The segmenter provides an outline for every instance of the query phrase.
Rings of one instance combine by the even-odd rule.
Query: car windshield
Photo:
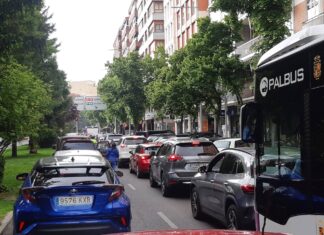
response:
[[[149,153],[153,152],[157,152],[157,151],[159,148],[159,146],[153,146],[151,147],[146,147],[145,149],[145,153],[151,154]]]
[[[109,134],[108,139],[112,140],[113,139],[119,139],[123,136],[121,135],[110,135]]]
[[[62,150],[94,150],[96,149],[93,143],[91,142],[67,142],[63,144]]]
[[[183,156],[189,156],[208,155],[216,155],[218,152],[215,146],[211,143],[205,143],[195,144],[197,145],[190,143],[182,143],[177,145],[175,153],[178,155]]]

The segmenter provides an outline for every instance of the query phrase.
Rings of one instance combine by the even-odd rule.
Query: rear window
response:
[[[158,152],[156,151],[160,148],[157,146],[151,146],[153,147],[149,147],[145,148],[145,153],[150,154],[152,152]]]
[[[202,143],[195,145],[191,143],[181,143],[176,146],[176,149],[175,154],[182,156],[190,156],[209,155],[216,155],[218,152],[217,148],[215,147],[213,143]]]
[[[94,144],[91,142],[65,142],[62,147],[62,150],[94,150],[96,149]]]
[[[229,148],[230,146],[230,141],[215,141],[215,144],[217,148],[223,148],[221,149],[225,148]]]
[[[129,145],[135,145],[145,143],[148,141],[144,138],[128,138],[124,140],[124,144]]]
[[[55,169],[51,169],[36,173],[34,180],[34,186],[44,186],[48,187],[61,186],[69,186],[76,182],[85,181],[100,181],[105,182],[97,185],[113,183],[113,175],[110,170],[102,172],[101,168],[90,168],[87,172],[87,168],[57,168]]]
[[[109,134],[108,139],[119,139],[123,136],[121,135],[110,135]]]

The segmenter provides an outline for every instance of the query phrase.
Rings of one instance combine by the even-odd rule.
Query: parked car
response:
[[[206,214],[217,219],[230,229],[235,229],[254,228],[254,177],[253,173],[254,155],[254,150],[247,148],[241,149],[226,149],[221,152],[211,161],[207,167],[205,166],[199,168],[198,172],[192,180],[191,195],[191,205],[193,218],[200,219]]]
[[[152,155],[156,153],[160,146],[159,144],[155,143],[149,143],[145,144],[141,144],[137,146],[134,152],[130,151],[131,154],[130,159],[129,167],[130,173],[131,173],[135,172],[137,177],[139,178],[146,174],[150,173],[149,172],[150,159]]]
[[[124,187],[120,183],[118,176],[122,176],[122,172],[115,172],[104,158],[92,156],[86,157],[84,156],[80,157],[57,156],[39,159],[30,173],[24,173],[17,175],[16,179],[24,181],[17,199],[14,206],[14,234],[57,234],[61,233],[72,234],[99,234],[115,232],[126,232],[130,231],[131,216],[130,202],[124,191]]]
[[[135,135],[131,136],[123,136],[120,140],[117,145],[117,148],[119,152],[119,160],[118,167],[127,166],[129,165],[130,157],[130,151],[134,151],[137,146],[137,145],[142,144],[147,142],[147,139],[143,136],[138,136]]]
[[[155,156],[151,157],[149,175],[151,188],[160,185],[162,194],[165,197],[170,195],[173,188],[186,184],[190,184],[193,176],[197,173],[197,169],[201,166],[206,165],[215,157],[218,151],[212,142],[204,140],[192,139],[173,138],[165,142],[160,148]]]
[[[243,142],[240,138],[225,138],[227,139],[222,139],[214,141],[214,143],[218,150],[221,151],[224,149],[229,148],[247,147],[250,147],[250,144],[248,143]]]
[[[124,135],[120,134],[107,134],[106,138],[107,142],[108,140],[111,145],[112,143],[113,142],[118,143],[122,137]]]

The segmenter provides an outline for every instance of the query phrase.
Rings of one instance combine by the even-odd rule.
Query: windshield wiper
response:
[[[81,181],[73,182],[72,185],[85,185],[98,184],[102,184],[106,183],[105,181],[91,180],[87,181]]]

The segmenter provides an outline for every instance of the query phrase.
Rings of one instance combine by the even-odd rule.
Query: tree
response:
[[[0,64],[0,95],[1,93],[0,102],[0,134],[5,140],[14,141],[26,136],[37,136],[38,130],[42,128],[41,122],[44,116],[48,111],[50,99],[47,95],[48,94],[48,90],[42,81],[38,79],[26,68],[14,62],[11,62],[6,64]],[[14,145],[12,155],[16,157],[17,153]]]
[[[108,108],[119,112],[115,112],[121,119],[125,118],[124,114],[126,113],[128,117],[132,119],[135,126],[137,126],[144,115],[146,101],[144,91],[143,67],[139,56],[137,52],[132,52],[127,57],[117,58],[111,63],[107,63],[108,72],[104,79],[99,84],[99,93],[105,103],[107,104]]]
[[[238,19],[238,14],[246,14],[251,20],[252,24],[252,28],[255,33],[255,36],[260,36],[260,40],[255,47],[255,51],[260,54],[262,54],[284,39],[289,34],[289,30],[286,24],[290,20],[291,6],[291,1],[289,0],[218,0],[213,0],[212,10],[218,10],[229,13],[229,21],[237,25],[242,23]]]

